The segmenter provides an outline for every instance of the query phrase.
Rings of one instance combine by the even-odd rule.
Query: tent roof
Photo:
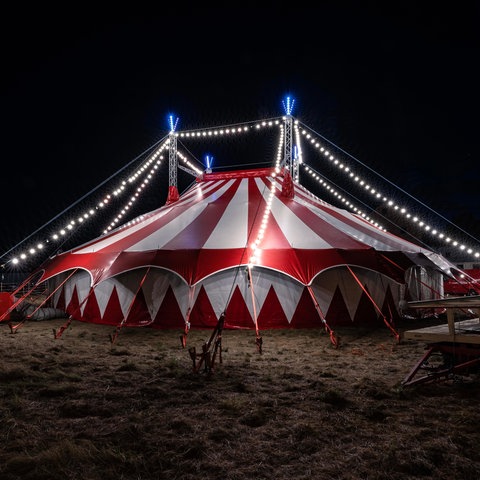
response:
[[[282,272],[307,285],[320,271],[339,265],[356,265],[383,273],[392,277],[403,277],[404,268],[419,262],[445,267],[441,258],[430,251],[382,230],[356,215],[320,200],[299,184],[293,183],[288,173],[277,174],[273,168],[214,173],[204,173],[189,190],[180,196],[179,200],[141,216],[109,233],[55,257],[42,267],[44,274],[42,280],[73,268],[87,269],[91,274],[94,284],[123,272],[147,266],[164,268],[176,273],[191,285],[218,271],[249,264],[256,245],[257,265]]]

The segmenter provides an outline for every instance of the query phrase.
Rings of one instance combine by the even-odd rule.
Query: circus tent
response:
[[[225,313],[225,328],[303,328],[325,326],[374,324],[383,322],[390,326],[402,315],[401,305],[404,300],[439,297],[443,292],[443,271],[449,267],[448,262],[435,253],[382,230],[359,216],[325,202],[291,179],[288,170],[268,168],[201,174],[190,188],[175,200],[87,243],[52,258],[39,269],[37,284],[49,284],[50,302],[54,308],[63,310],[76,320],[121,326],[147,326],[155,328],[205,328],[215,326],[220,316]]]
[[[325,172],[335,166],[340,174],[352,179],[379,204],[418,220],[416,215],[373,187],[349,165],[332,153],[326,140],[291,116],[291,103],[287,102],[286,115],[280,118],[228,126],[178,132],[170,115],[170,133],[130,163],[137,163],[118,188],[105,195],[99,203],[54,235],[46,245],[56,249],[24,281],[13,294],[14,302],[0,317],[2,322],[34,292],[43,292],[27,319],[33,319],[41,307],[64,313],[69,319],[122,327],[181,328],[185,333],[191,328],[240,328],[259,329],[324,327],[332,335],[335,326],[387,325],[398,338],[395,324],[398,319],[420,314],[407,309],[409,301],[443,298],[444,277],[450,277],[455,266],[439,253],[387,231],[342,195],[343,206],[335,206],[318,197],[300,182],[299,165],[320,185],[337,194],[323,175],[306,162],[301,143],[302,135],[318,157],[327,162]],[[242,168],[213,172],[208,159],[206,169],[200,169],[188,158],[192,148],[186,142],[223,140],[227,137],[238,140],[268,130],[279,132],[276,160],[267,167],[245,169],[245,158],[265,159],[271,152],[262,154],[258,149],[241,154]],[[65,233],[76,228],[132,189],[130,200],[100,236],[62,252]],[[162,167],[163,154],[168,151],[168,196],[162,206],[129,220],[123,216]],[[179,195],[177,170],[183,170],[196,179]],[[33,257],[40,249],[31,248],[25,258]],[[438,312],[422,310],[421,317]],[[60,246],[52,246],[59,238]]]

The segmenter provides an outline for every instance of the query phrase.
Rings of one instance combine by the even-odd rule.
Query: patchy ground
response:
[[[339,329],[340,347],[334,348],[324,330],[278,330],[262,332],[262,354],[257,351],[254,331],[223,331],[221,364],[218,356],[213,373],[194,372],[188,349],[194,346],[198,353],[212,331],[190,331],[186,347],[182,349],[179,330],[122,329],[114,344],[110,339],[113,327],[75,322],[56,340],[52,332],[65,322],[61,319],[38,322],[28,322],[13,334],[7,324],[0,324],[0,421],[0,479],[5,480],[81,480],[212,479],[299,480],[303,479],[376,480],[422,478],[475,480],[480,478],[480,435],[476,410],[480,396],[480,382],[476,374],[446,382],[403,388],[400,384],[425,351],[425,345],[411,341],[396,342],[388,329]]]

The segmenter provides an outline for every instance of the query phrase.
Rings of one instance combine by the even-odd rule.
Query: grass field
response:
[[[477,374],[433,384],[403,388],[400,384],[424,352],[425,344],[395,340],[388,329],[339,328],[340,347],[334,348],[324,330],[273,330],[261,332],[263,342],[261,354],[255,346],[255,331],[223,331],[221,363],[218,357],[213,372],[195,371],[187,348],[195,346],[198,353],[211,331],[190,331],[186,348],[182,348],[179,330],[123,329],[113,344],[110,339],[113,327],[75,322],[56,340],[52,332],[66,321],[61,319],[27,323],[13,334],[7,324],[0,324],[0,376],[1,414],[0,479],[5,480],[91,480],[204,479],[238,480],[242,479],[301,480],[305,479],[372,480],[403,479],[480,479],[480,435],[476,413],[480,396],[480,383]]]

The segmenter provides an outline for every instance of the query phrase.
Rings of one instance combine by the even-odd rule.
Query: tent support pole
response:
[[[309,292],[314,303],[314,305],[327,333],[329,333],[330,339],[332,343],[335,347],[339,347],[339,341],[336,335],[332,329],[330,328],[322,311],[313,291],[312,287],[310,285],[306,285]]]
[[[20,322],[14,325],[11,323],[8,324],[12,333],[16,333],[17,329],[23,326],[26,321],[31,318],[33,314],[41,308],[55,293],[57,291],[76,273],[78,269],[75,269],[42,303],[29,315],[25,316]],[[7,312],[8,313],[14,309],[26,299],[26,297],[32,293],[38,285],[37,282],[29,291],[21,296],[18,301],[14,303]],[[15,291],[18,292],[26,283],[30,280],[28,279]]]
[[[255,344],[256,343],[257,350],[261,355],[262,351],[262,346],[263,342],[262,338],[259,333],[258,322],[256,308],[254,288],[252,279],[251,270],[251,265],[248,265],[247,267],[249,287],[250,287],[252,302],[253,311],[256,334]]]
[[[190,322],[190,317],[195,295],[195,286],[193,286],[189,288],[189,306],[186,313],[184,331],[180,337],[182,348],[185,348],[186,346],[188,331],[189,333],[191,325]]]
[[[185,322],[184,331],[180,337],[182,348],[186,348],[187,338],[188,333],[190,329],[190,324],[189,320],[191,309],[190,307],[189,307],[186,314]]]
[[[75,311],[71,314],[66,322],[59,328],[57,330],[53,329],[54,337],[56,339],[58,339],[68,327],[71,323],[72,322],[74,313],[79,312],[84,304],[85,304],[94,291],[94,286],[91,286],[88,294],[85,298],[79,305]],[[61,284],[63,285],[66,281]]]
[[[442,293],[432,288],[433,287],[419,280],[418,283],[421,285],[425,287],[432,292],[439,295]],[[404,270],[401,267],[384,255],[382,255],[383,258],[392,264],[397,267],[402,271]]]
[[[348,265],[346,265],[348,269],[356,281],[367,296],[375,308],[379,313],[383,319],[384,322],[394,335],[397,341],[399,341],[400,337],[399,333],[395,330],[387,320],[385,316],[381,310],[375,302],[369,293],[365,288],[359,279]]]
[[[58,290],[76,273],[78,269],[76,269],[66,278],[67,279],[63,282],[48,295],[37,307],[32,313],[27,316],[27,319],[31,318],[45,303],[49,301]]]
[[[34,286],[24,294],[22,294],[20,298],[9,307],[4,313],[0,315],[0,322],[6,319],[7,316],[30,294],[36,287],[36,281]],[[35,273],[26,278],[14,291],[11,295],[15,297],[16,294],[22,290],[35,275]],[[10,332],[13,333],[15,332]]]
[[[149,265],[140,283],[130,304],[127,312],[124,316],[122,320],[116,328],[114,333],[110,335],[110,339],[112,344],[115,343],[116,340],[119,334],[120,330],[124,325],[133,306],[138,294],[142,287],[144,283],[151,268]]]

